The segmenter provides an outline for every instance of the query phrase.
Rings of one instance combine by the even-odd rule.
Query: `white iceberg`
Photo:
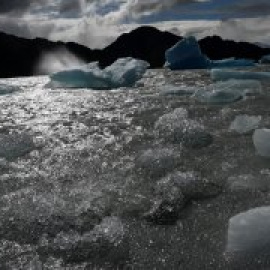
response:
[[[76,68],[55,73],[50,76],[51,81],[50,85],[60,87],[81,88],[104,89],[112,89],[122,87],[129,87],[134,86],[135,83],[142,78],[147,69],[149,65],[146,61],[129,58],[120,58],[110,66],[109,66],[104,69],[100,69],[97,62],[91,63],[87,65]]]
[[[199,45],[195,37],[190,36],[183,39],[176,44],[165,52],[166,64],[164,65],[173,70],[190,69],[201,69],[214,68],[233,67],[254,66],[254,60],[243,59],[239,59],[231,58],[220,60],[211,60],[206,56],[202,53]]]
[[[214,69],[212,70],[211,71],[211,78],[216,81],[224,81],[232,79],[241,80],[253,80],[266,81],[270,81],[270,72],[262,72],[242,71],[237,71],[222,69]]]
[[[266,55],[262,57],[259,61],[260,64],[270,64],[270,55]]]
[[[226,249],[228,253],[243,253],[256,254],[256,253],[270,248],[270,207],[258,207],[250,210],[246,212],[241,213],[233,217],[229,221],[227,247]]]
[[[261,116],[256,116],[242,115],[238,115],[231,124],[229,129],[232,131],[235,131],[241,134],[244,134],[249,132],[257,128],[258,128],[259,125],[262,118]]]
[[[207,87],[199,89],[194,95],[195,98],[202,102],[213,104],[224,104],[231,103],[237,101],[241,99],[247,95],[261,93],[261,82],[254,80],[247,80],[249,81],[241,80],[229,80],[229,81],[212,84]]]
[[[259,154],[260,155],[264,157],[270,157],[270,129],[256,129],[253,135],[253,142],[257,151]]]
[[[210,60],[204,55],[202,53],[196,38],[191,36],[183,39],[176,44],[165,52],[166,63],[165,66],[166,66],[173,70],[184,69],[204,69],[209,67],[210,65]]]
[[[0,83],[0,95],[12,94],[13,93],[21,90],[20,87],[13,85],[6,84]]]

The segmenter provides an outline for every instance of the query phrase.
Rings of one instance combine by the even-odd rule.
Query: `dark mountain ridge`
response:
[[[145,60],[150,63],[151,68],[159,68],[163,67],[165,60],[165,51],[183,38],[182,37],[166,32],[161,31],[153,27],[143,26],[128,33],[122,35],[114,42],[102,50],[93,50],[81,45],[71,42],[55,42],[40,38],[28,39],[14,36],[0,32],[0,78],[27,76],[31,76],[37,74],[36,67],[42,55],[59,50],[64,49],[71,53],[80,59],[86,62],[99,61],[102,67],[109,65],[121,57],[131,57]],[[221,59],[231,57],[259,60],[263,55],[270,54],[270,48],[262,48],[254,44],[243,42],[236,42],[228,40],[224,40],[216,35],[212,37],[207,37],[199,41],[203,53],[207,55],[210,59]]]

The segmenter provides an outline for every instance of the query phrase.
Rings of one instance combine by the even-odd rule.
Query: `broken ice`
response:
[[[241,134],[244,134],[249,132],[257,128],[258,127],[261,120],[261,116],[255,116],[241,115],[237,115],[235,119],[231,124],[229,129],[233,131],[235,131]]]
[[[97,62],[88,64],[88,65],[76,68],[55,73],[50,76],[51,80],[51,85],[60,87],[81,88],[104,89],[112,89],[122,87],[129,87],[133,86],[137,81],[141,79],[149,65],[146,61],[129,58],[121,58],[116,61],[110,66],[109,66],[104,69],[100,69]]]
[[[270,129],[263,128],[265,129],[256,129],[253,135],[253,142],[258,153],[260,155],[264,157],[270,157]]]

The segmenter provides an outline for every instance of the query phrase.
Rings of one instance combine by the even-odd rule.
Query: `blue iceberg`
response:
[[[167,50],[165,54],[166,62],[165,66],[166,66],[173,70],[184,69],[202,69],[209,68],[210,66],[210,60],[204,55],[202,53],[196,38],[191,36],[191,37],[184,38],[171,48]]]
[[[5,84],[1,83],[0,86],[0,95],[4,95],[11,94],[14,92],[20,91],[21,90],[20,87],[13,85]]]
[[[254,80],[230,80],[225,82],[220,82],[210,85],[207,87],[199,89],[194,95],[196,99],[202,102],[213,104],[221,104],[219,105],[225,104],[232,103],[242,99],[247,95],[260,94],[261,92],[261,82]]]
[[[266,55],[262,57],[259,61],[260,64],[270,64],[270,55]]]
[[[165,52],[166,64],[164,65],[172,70],[195,69],[221,68],[226,67],[231,67],[229,68],[237,67],[254,66],[254,61],[246,59],[239,59],[231,58],[220,60],[211,60],[201,52],[201,50],[196,38],[191,36],[183,39],[176,44]]]
[[[120,58],[110,66],[109,66],[104,69],[100,69],[97,62],[91,63],[87,65],[76,68],[55,73],[50,76],[51,81],[50,86],[64,87],[73,88],[89,88],[101,90],[104,89],[112,89],[122,87],[129,87],[134,86],[135,83],[142,78],[147,69],[149,65],[146,61],[129,58]]]
[[[232,79],[241,80],[253,80],[266,81],[270,81],[270,72],[262,72],[242,71],[236,71],[221,69],[213,69],[211,72],[211,78],[216,81],[224,81]]]

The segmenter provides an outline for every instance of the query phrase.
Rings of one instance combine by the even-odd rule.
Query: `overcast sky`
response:
[[[143,24],[153,25],[162,30],[167,30],[180,35],[194,35],[200,38],[206,35],[218,34],[225,38],[270,44],[270,0],[147,0],[0,0],[0,30],[20,36],[31,38],[38,36],[54,40],[75,41],[92,48],[100,48],[109,44],[119,35]]]

